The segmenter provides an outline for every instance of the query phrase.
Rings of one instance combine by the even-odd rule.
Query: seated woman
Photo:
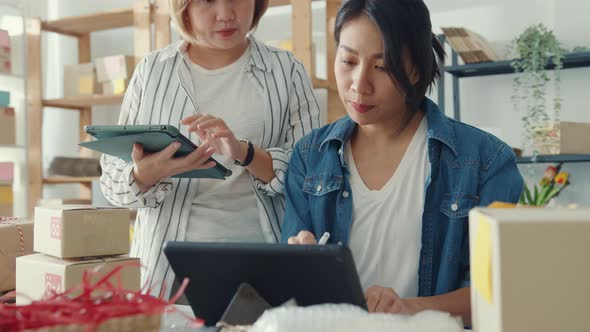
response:
[[[470,323],[470,284],[468,211],[475,206],[484,206],[494,201],[517,202],[524,185],[511,148],[494,136],[471,126],[447,118],[425,94],[441,74],[436,60],[444,57],[444,49],[432,32],[428,8],[421,0],[347,0],[337,15],[335,34],[338,47],[335,63],[335,72],[339,94],[348,114],[345,118],[314,131],[296,144],[286,177],[286,213],[282,231],[282,241],[292,244],[312,244],[326,231],[332,233],[329,242],[350,246],[365,294],[369,311],[411,314],[428,309],[439,310],[462,316],[466,325]]]

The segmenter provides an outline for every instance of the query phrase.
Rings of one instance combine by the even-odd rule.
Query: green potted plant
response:
[[[525,151],[534,154],[551,154],[558,153],[559,139],[559,126],[561,106],[560,87],[560,73],[564,51],[554,34],[541,23],[528,28],[512,42],[512,48],[515,58],[511,64],[517,74],[513,80],[513,92],[512,99],[515,109],[519,112],[524,103],[524,113],[522,117],[524,131],[523,136]],[[552,112],[548,112],[546,96],[547,86],[551,79],[545,67],[550,60],[556,65],[553,71],[553,81],[554,95]]]

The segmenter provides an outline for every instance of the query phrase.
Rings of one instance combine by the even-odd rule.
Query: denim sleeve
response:
[[[515,156],[512,150],[506,145],[504,145],[492,165],[483,175],[483,182],[479,191],[479,206],[486,206],[495,201],[499,201],[511,203],[517,203],[523,190],[524,182],[522,177],[518,169]],[[462,247],[463,255],[463,260],[466,264],[467,268],[464,276],[462,280],[461,287],[470,287],[469,246],[469,236],[467,233]]]
[[[281,243],[287,243],[289,237],[297,235],[301,230],[312,230],[311,223],[311,216],[307,198],[302,188],[304,183],[305,175],[305,161],[302,155],[301,146],[300,142],[295,145],[286,174],[285,183],[286,209],[282,229]]]

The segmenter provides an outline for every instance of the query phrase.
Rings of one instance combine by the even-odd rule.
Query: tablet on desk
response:
[[[190,280],[185,294],[196,316],[204,319],[207,325],[217,324],[242,282],[249,284],[272,306],[278,306],[293,298],[301,306],[328,303],[347,303],[366,308],[366,303],[350,250],[342,245],[293,245],[214,243],[180,242],[168,242],[164,248],[164,252],[178,280],[182,281],[187,276]]]
[[[177,151],[174,156],[179,157],[185,156],[199,148],[186,137],[175,127],[171,125],[92,125],[83,127],[87,133],[96,139],[92,141],[80,143],[79,145],[96,151],[122,159],[126,161],[131,161],[131,152],[135,143],[142,145],[145,152],[151,153],[158,152],[162,150],[175,141],[181,143],[181,147]],[[213,168],[194,170],[173,176],[181,178],[209,178],[224,179],[231,175],[231,171],[212,158],[211,158],[216,164]]]

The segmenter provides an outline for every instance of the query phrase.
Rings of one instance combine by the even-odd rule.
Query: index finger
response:
[[[200,114],[194,114],[185,118],[180,121],[181,124],[186,125],[193,122],[194,121],[198,119],[204,115]]]

